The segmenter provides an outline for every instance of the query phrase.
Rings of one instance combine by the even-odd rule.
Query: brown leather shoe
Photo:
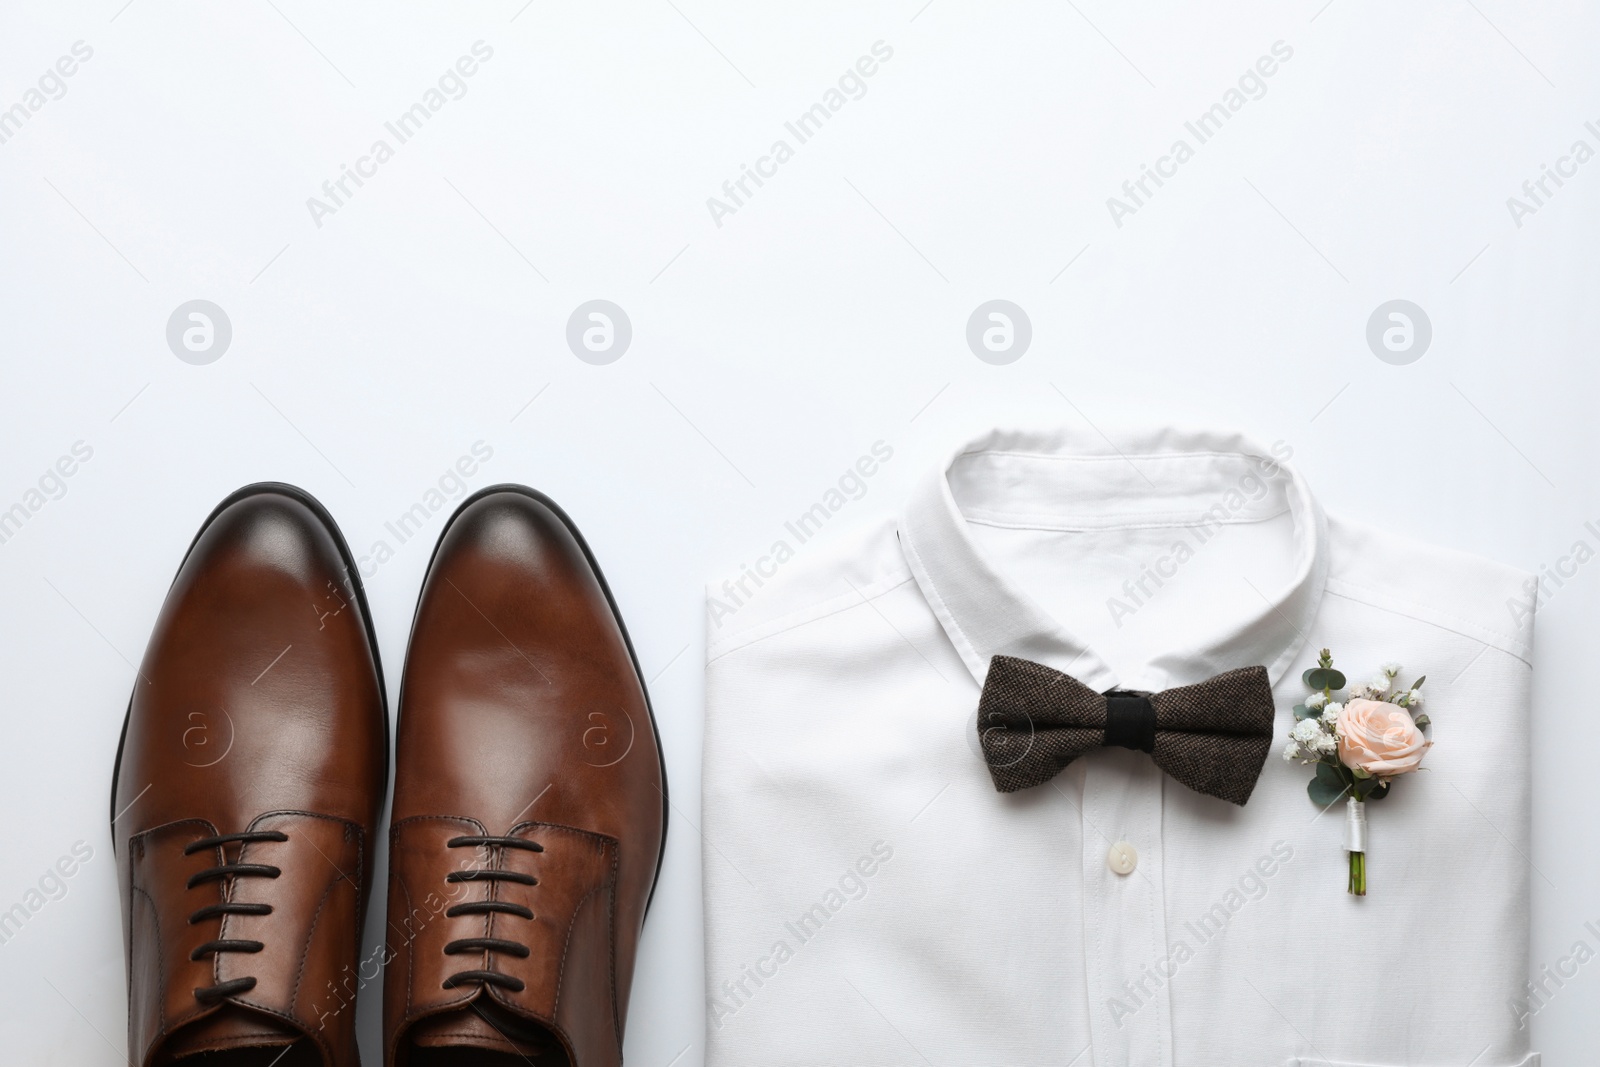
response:
[[[112,831],[118,858],[128,969],[130,1062],[148,1067],[183,1061],[213,1067],[356,1067],[353,997],[376,824],[387,781],[387,716],[378,655],[356,569],[332,520],[312,498],[290,486],[263,484],[244,488],[224,501],[202,527],[177,573],[152,634],[128,710],[113,786]]]
[[[384,1026],[387,1063],[400,1067],[613,1067],[621,1062],[623,1029],[637,946],[665,840],[666,782],[651,710],[626,631],[593,558],[568,517],[547,498],[522,486],[486,488],[465,502],[442,533],[419,600],[402,686],[391,841]]]

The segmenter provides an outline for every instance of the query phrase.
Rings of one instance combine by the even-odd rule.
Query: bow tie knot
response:
[[[981,748],[998,791],[1011,792],[1046,783],[1074,760],[1105,744],[1149,752],[1157,765],[1171,777],[1196,791],[1241,805],[1248,800],[1271,745],[1275,709],[1266,670],[1258,665],[1225,672],[1203,682],[1152,693],[1118,690],[1100,694],[1066,674],[1023,658],[994,656],[981,693],[977,725]]]

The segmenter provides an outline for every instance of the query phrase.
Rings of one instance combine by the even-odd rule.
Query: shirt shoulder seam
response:
[[[1369,588],[1342,578],[1329,578],[1324,589],[1327,593],[1422,622],[1481,642],[1508,654],[1531,667],[1531,648],[1528,641],[1513,637],[1477,622],[1439,609],[1427,607],[1395,597],[1391,594]]]
[[[864,588],[854,587],[849,591],[789,612],[740,634],[731,634],[719,641],[708,643],[707,668],[720,659],[749,646],[876,599],[913,580],[912,574],[905,573],[887,578]]]

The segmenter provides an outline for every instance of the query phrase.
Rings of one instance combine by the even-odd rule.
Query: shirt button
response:
[[[1129,842],[1121,841],[1113,845],[1107,853],[1107,866],[1115,873],[1119,875],[1127,875],[1133,872],[1137,864],[1138,856],[1136,849]]]

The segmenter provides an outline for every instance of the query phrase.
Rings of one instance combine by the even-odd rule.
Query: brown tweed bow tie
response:
[[[1068,675],[1032,661],[1003,655],[993,657],[980,699],[977,727],[982,751],[998,791],[1012,792],[1046,783],[1071,762],[1103,744],[1149,751],[1157,765],[1172,778],[1196,791],[1241,805],[1246,803],[1263,766],[1273,735],[1274,707],[1267,671],[1260,665],[1228,671],[1202,682],[1154,693],[1115,690],[1101,695]]]

